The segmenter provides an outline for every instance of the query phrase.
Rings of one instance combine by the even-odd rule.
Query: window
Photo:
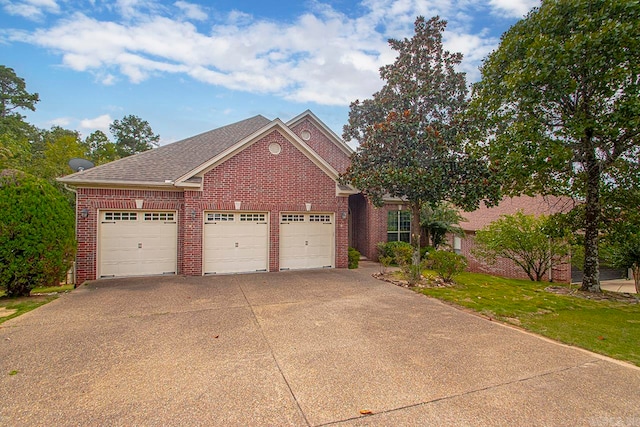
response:
[[[388,211],[387,241],[399,241],[410,242],[411,220],[411,211]]]
[[[137,220],[137,212],[106,212],[104,215],[104,221],[133,221]]]
[[[217,222],[230,221],[234,221],[234,214],[232,213],[207,213],[207,220],[208,222],[213,221]]]
[[[147,221],[174,221],[174,213],[170,212],[155,212],[151,213],[145,213],[144,216],[144,220]]]
[[[281,221],[282,223],[295,222],[304,222],[304,214],[281,214]]]
[[[265,222],[266,220],[266,214],[257,214],[250,213],[246,214],[240,214],[240,221],[243,222]]]
[[[328,214],[311,214],[309,217],[309,221],[312,222],[316,222],[331,223],[331,216]]]

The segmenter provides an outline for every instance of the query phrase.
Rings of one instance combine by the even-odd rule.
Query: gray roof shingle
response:
[[[163,184],[168,181],[172,182],[203,164],[250,135],[269,124],[272,121],[260,115],[215,129],[195,136],[112,162],[66,176],[58,180],[69,184],[97,182],[109,182],[154,183]]]

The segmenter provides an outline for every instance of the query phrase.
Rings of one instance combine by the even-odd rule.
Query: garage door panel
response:
[[[282,214],[280,224],[280,268],[284,270],[291,269],[322,268],[334,266],[334,252],[335,230],[333,222],[333,214],[299,213],[295,214]]]
[[[205,274],[239,273],[243,272],[266,271],[268,260],[268,218],[266,213],[210,212],[205,215],[204,240],[203,270]]]
[[[175,220],[176,212],[101,212],[101,219],[99,241],[99,277],[137,276],[142,275],[175,274],[177,262],[177,224]]]

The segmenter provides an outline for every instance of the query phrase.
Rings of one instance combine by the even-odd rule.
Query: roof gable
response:
[[[252,145],[270,133],[276,131],[281,134],[293,145],[327,175],[336,182],[339,174],[330,164],[323,159],[303,141],[286,125],[279,119],[275,119],[267,125],[230,146],[213,158],[207,161],[180,177],[175,182],[176,186],[181,186],[196,177],[201,177],[209,171]]]

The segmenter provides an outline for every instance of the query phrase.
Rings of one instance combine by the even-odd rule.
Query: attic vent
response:
[[[282,149],[280,145],[280,144],[273,142],[275,143],[271,143],[268,148],[271,154],[277,155],[280,154],[280,153]]]
[[[311,134],[310,131],[306,130],[303,130],[301,133],[301,138],[306,141],[307,141],[311,138]]]

